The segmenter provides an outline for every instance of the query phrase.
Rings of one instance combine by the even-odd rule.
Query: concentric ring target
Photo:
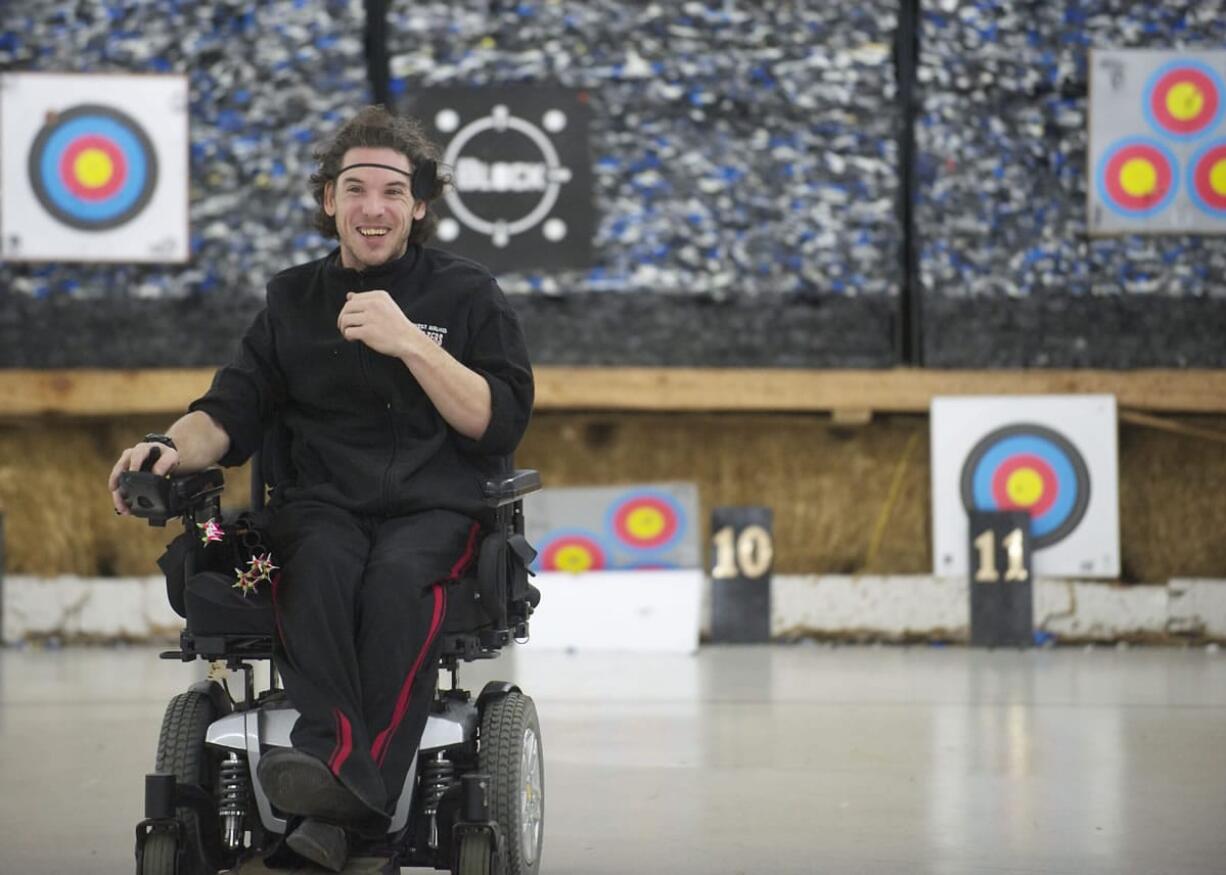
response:
[[[614,501],[607,517],[606,524],[613,537],[620,543],[634,550],[660,550],[670,548],[679,540],[685,529],[685,513],[679,502],[669,494],[655,490],[637,490]]]
[[[1218,125],[1226,108],[1226,88],[1220,75],[1208,65],[1196,61],[1180,59],[1169,63],[1158,69],[1150,78],[1145,87],[1143,109],[1147,120],[1153,129],[1160,134],[1186,140],[1200,136]]]
[[[606,552],[595,535],[583,530],[570,529],[550,532],[543,537],[541,550],[537,562],[538,570],[577,573],[604,569],[608,563]]]
[[[1036,549],[1056,543],[1066,537],[1079,525],[1088,507],[1090,492],[1089,474],[1083,457],[1066,438],[1049,428],[1032,424],[1018,424],[995,430],[980,440],[970,452],[961,471],[961,495],[965,510],[1025,510],[1030,511],[1033,543]]]
[[[1118,142],[1107,149],[1099,161],[1095,176],[1095,183],[1101,200],[1108,208],[1121,215],[1135,217],[1151,215],[1167,207],[1175,195],[1178,185],[1175,156],[1167,147],[1152,139],[1130,138]]]
[[[1190,198],[1203,211],[1219,218],[1226,218],[1226,141],[1216,141],[1204,147],[1192,156],[1189,164],[1187,185]]]
[[[121,111],[100,105],[80,105],[52,116],[37,134],[29,154],[28,171],[34,194],[49,213],[68,226],[85,231],[104,230],[120,226],[140,213],[148,203],[157,185],[158,167],[156,155],[151,139],[137,122]]]

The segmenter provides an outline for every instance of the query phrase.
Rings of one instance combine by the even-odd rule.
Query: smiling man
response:
[[[150,435],[120,456],[109,480],[116,511],[129,512],[117,490],[119,472],[139,469],[154,445],[162,451],[153,471],[190,473],[216,463],[238,466],[263,446],[266,433],[275,424],[282,439],[267,531],[281,573],[273,593],[279,634],[277,664],[290,698],[302,714],[291,735],[294,749],[270,752],[260,760],[259,777],[273,803],[299,820],[285,841],[298,855],[338,872],[345,864],[349,827],[373,834],[385,830],[421,737],[434,687],[449,584],[475,560],[484,479],[513,451],[528,425],[534,385],[519,322],[490,273],[474,263],[426,246],[435,225],[430,208],[449,182],[437,169],[437,151],[414,121],[368,106],[317,152],[318,170],[311,178],[318,229],[340,245],[324,258],[283,271],[268,284],[266,305],[244,337],[234,361],[218,371],[212,386],[164,435]]]

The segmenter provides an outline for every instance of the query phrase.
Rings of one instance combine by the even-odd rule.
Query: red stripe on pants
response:
[[[438,583],[433,586],[434,608],[428,635],[407,676],[399,694],[390,725],[376,736],[370,754],[377,764],[381,767],[392,738],[407,712],[411,689],[416,676],[442,625],[446,609],[446,593],[442,583]]]
[[[339,772],[352,751],[352,729],[348,718],[338,709],[332,709],[337,721],[337,744],[328,763],[329,769],[339,777]]]

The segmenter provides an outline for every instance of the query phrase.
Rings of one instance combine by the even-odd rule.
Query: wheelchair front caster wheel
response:
[[[173,834],[166,832],[158,832],[149,835],[145,842],[141,862],[141,867],[138,875],[176,875],[177,842]]]
[[[489,834],[484,832],[475,832],[463,836],[460,842],[457,863],[453,875],[489,875],[492,871],[492,857],[493,851]]]

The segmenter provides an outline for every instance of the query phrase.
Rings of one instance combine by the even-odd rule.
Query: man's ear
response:
[[[421,221],[425,216],[427,209],[427,202],[423,200],[418,200],[414,206],[413,215],[414,221]]]
[[[336,213],[335,194],[335,184],[331,180],[325,183],[323,194],[323,208],[327,216],[334,217]]]

